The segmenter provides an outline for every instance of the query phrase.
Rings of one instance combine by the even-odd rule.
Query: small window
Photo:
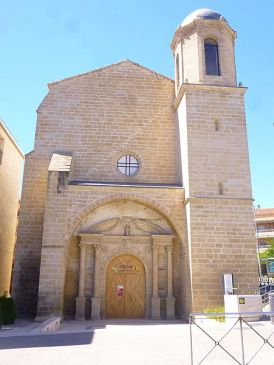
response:
[[[4,140],[1,136],[0,134],[0,165],[2,164],[3,154],[4,144]]]
[[[214,122],[215,127],[215,131],[219,131],[220,129],[220,125],[219,120],[216,119]]]
[[[206,75],[209,75],[220,76],[219,58],[218,45],[216,41],[212,39],[207,39],[204,41],[205,57],[205,63]]]
[[[117,167],[118,171],[124,175],[130,176],[135,174],[137,171],[139,167],[139,163],[137,159],[134,156],[130,155],[125,155],[121,157],[120,157],[118,161],[117,162]]]
[[[221,195],[225,194],[224,193],[223,183],[219,182],[218,185],[219,194]]]

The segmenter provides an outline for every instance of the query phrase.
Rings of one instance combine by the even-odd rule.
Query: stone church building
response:
[[[222,273],[233,273],[234,288],[242,289],[257,287],[258,279],[248,150],[244,101],[245,87],[237,84],[234,49],[236,33],[221,14],[208,9],[200,9],[189,15],[176,30],[171,45],[174,56],[175,81],[133,62],[128,60],[48,84],[49,91],[37,111],[37,125],[34,149],[26,158],[20,220],[13,278],[13,295],[20,313],[41,318],[53,313],[68,318],[145,318],[164,319],[181,318],[191,311],[200,311],[223,302]]]

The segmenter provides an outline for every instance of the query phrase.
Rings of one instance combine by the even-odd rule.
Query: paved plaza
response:
[[[37,324],[20,321],[14,326],[5,326],[0,332],[0,352],[1,365],[12,365],[18,363],[22,365],[75,365],[80,364],[107,365],[187,365],[191,365],[190,348],[190,329],[188,324],[179,321],[167,323],[151,321],[116,321],[80,322],[72,321],[63,323],[60,330],[46,334],[37,334],[36,330]],[[212,348],[213,342],[197,326],[193,326],[194,364],[198,364],[199,360]],[[233,353],[241,364],[240,337],[239,328],[234,328],[221,343],[227,349]],[[262,339],[246,326],[244,333],[246,364],[253,352],[263,344]],[[233,364],[238,363],[231,359],[221,348],[216,348],[202,364],[218,365]],[[209,319],[206,323],[198,322],[212,337],[220,339],[225,332],[230,328],[228,324],[219,323]],[[250,364],[261,365],[274,365],[274,350],[269,344],[265,344],[263,348]],[[269,336],[274,331],[274,326],[267,322],[252,323],[254,329],[265,336]],[[269,341],[274,345],[273,335]]]

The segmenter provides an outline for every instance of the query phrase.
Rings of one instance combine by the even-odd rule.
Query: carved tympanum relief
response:
[[[130,236],[143,235],[172,234],[171,229],[165,219],[157,212],[145,206],[135,202],[129,201],[120,201],[118,202],[114,202],[97,208],[84,219],[78,228],[75,233],[77,235],[82,233],[101,234],[112,236]]]

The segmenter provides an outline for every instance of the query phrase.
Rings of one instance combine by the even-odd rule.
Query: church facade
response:
[[[37,125],[34,149],[26,158],[20,220],[13,277],[13,293],[19,312],[41,318],[53,313],[66,318],[139,318],[170,319],[187,315],[191,311],[200,311],[223,302],[222,273],[233,273],[234,286],[239,290],[258,287],[258,278],[252,200],[244,103],[246,88],[237,85],[234,52],[235,32],[221,15],[209,9],[201,9],[189,15],[177,29],[171,44],[175,62],[175,81],[128,60],[49,84],[49,91],[37,111]]]

